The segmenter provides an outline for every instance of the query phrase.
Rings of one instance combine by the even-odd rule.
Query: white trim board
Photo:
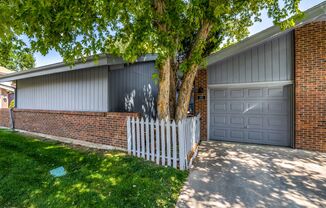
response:
[[[207,125],[207,131],[206,129],[207,133],[207,141],[210,141],[210,127],[209,129],[210,125],[210,89],[211,88],[207,87],[207,101],[206,99],[207,103],[207,123],[206,121]]]
[[[289,85],[295,83],[291,80],[289,81],[279,81],[263,82],[245,83],[236,83],[218,84],[208,84],[208,89],[221,88],[229,88],[246,87],[251,87],[264,86],[268,87],[275,86],[280,86]]]

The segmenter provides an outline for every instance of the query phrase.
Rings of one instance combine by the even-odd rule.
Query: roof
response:
[[[310,22],[318,20],[326,20],[326,1],[325,1],[305,11],[303,19],[297,22],[297,25],[293,28],[286,30],[282,31],[279,26],[273,26],[243,40],[238,43],[217,52],[208,56],[206,60],[209,65],[213,64],[226,58],[244,51],[255,46],[259,45],[264,42],[272,39],[283,34],[293,30],[294,29]]]
[[[0,75],[6,75],[4,74],[14,73],[15,71],[7,69],[7,68],[0,66]]]
[[[7,83],[0,83],[0,88],[13,92],[15,91],[15,88],[11,85]]]
[[[53,64],[35,68],[29,70],[21,71],[13,73],[0,77],[0,82],[4,82],[23,79],[33,77],[46,75],[75,70],[85,69],[94,67],[105,66],[110,66],[110,69],[116,69],[123,68],[123,65],[127,63],[122,58],[118,57],[110,56],[111,55],[101,54],[98,60],[95,61],[94,57],[88,57],[85,63],[80,61],[71,66],[68,65],[63,62]],[[136,63],[154,61],[158,56],[154,54],[148,54],[137,59],[135,62]]]

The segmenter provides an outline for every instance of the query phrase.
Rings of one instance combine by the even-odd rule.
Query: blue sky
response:
[[[52,50],[45,56],[44,56],[39,53],[35,53],[34,56],[36,60],[36,67],[42,66],[54,63],[61,62],[62,58],[56,51]],[[261,16],[262,22],[258,22],[253,25],[253,26],[249,28],[250,34],[251,35],[252,35],[265,29],[273,25],[272,20],[267,17],[267,15],[266,11],[263,11]],[[325,0],[302,0],[300,4],[300,9],[303,11],[308,9],[324,1]]]

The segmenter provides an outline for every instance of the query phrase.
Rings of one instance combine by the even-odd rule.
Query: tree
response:
[[[25,35],[30,38],[31,48],[44,54],[52,48],[58,51],[67,63],[72,63],[76,58],[83,59],[88,56],[100,52],[122,56],[125,60],[132,62],[142,55],[149,53],[155,53],[159,55],[156,64],[159,74],[158,116],[162,119],[175,118],[179,120],[186,116],[193,84],[198,69],[205,65],[205,57],[218,50],[224,45],[239,41],[248,35],[248,27],[252,25],[254,21],[260,21],[260,12],[264,9],[268,10],[268,15],[274,19],[274,23],[283,28],[293,26],[295,22],[302,14],[298,8],[299,0],[283,0],[280,5],[278,0],[163,0],[97,0],[69,1],[39,0],[37,4],[34,0],[9,0],[0,4],[0,18],[5,21],[0,22],[0,28],[3,28],[0,39],[6,39],[8,35]],[[177,78],[181,72],[182,80],[178,95],[178,100],[176,100]]]
[[[25,43],[22,41],[16,38],[10,38],[12,39],[8,39],[5,41],[0,41],[0,66],[2,66],[15,71],[20,71],[29,69],[34,67],[35,65],[35,60],[31,51],[27,48]]]

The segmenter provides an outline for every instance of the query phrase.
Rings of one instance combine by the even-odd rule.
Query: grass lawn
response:
[[[117,151],[103,152],[78,148],[74,148],[55,142],[43,141],[19,133],[6,130],[0,130],[0,207],[53,207],[57,208],[64,207],[88,207],[92,208],[103,207],[174,207],[181,188],[187,176],[187,172],[158,166],[153,163],[137,158],[133,157]],[[49,170],[63,165],[67,171],[67,175],[57,178],[50,175]]]

